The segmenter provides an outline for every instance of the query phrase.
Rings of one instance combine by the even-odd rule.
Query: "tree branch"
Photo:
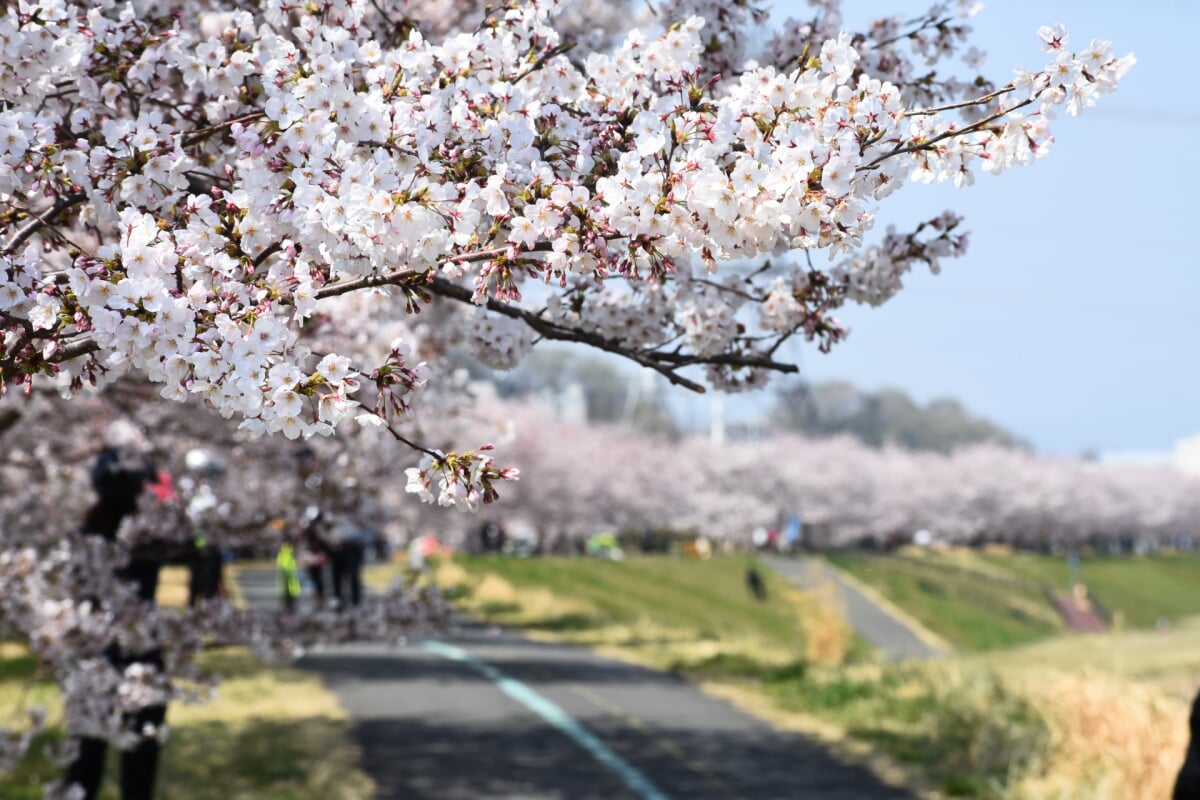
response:
[[[933,115],[950,110],[984,104],[996,98],[1015,90],[1016,85],[1011,83],[1003,87],[985,95],[979,97],[941,106],[905,111],[905,117]]]
[[[988,116],[964,127],[948,130],[926,141],[919,144],[898,147],[877,157],[867,165],[859,167],[858,170],[870,170],[885,160],[898,155],[932,149],[933,145],[944,140],[976,131],[998,120],[1014,111],[1032,104],[1038,97],[1033,96],[1015,105],[999,110]]]
[[[658,372],[666,377],[672,384],[681,386],[698,393],[706,393],[705,386],[678,374],[677,370],[687,366],[709,364],[758,367],[783,372],[797,372],[797,366],[764,358],[726,354],[704,356],[656,351],[639,351],[621,343],[586,331],[557,324],[529,311],[490,298],[485,305],[488,309],[510,318],[520,320],[546,339],[582,343],[594,348],[615,354]],[[435,276],[426,286],[434,294],[473,305],[471,290]]]
[[[249,122],[265,117],[265,111],[260,111],[244,115],[240,117],[215,124],[205,128],[194,131],[184,136],[182,140],[183,146],[189,146],[195,144],[213,134],[217,132],[230,127],[235,124]]]
[[[38,230],[52,222],[58,215],[70,208],[86,200],[86,195],[80,191],[63,195],[58,198],[52,207],[33,217],[29,221],[24,227],[17,231],[7,244],[0,251],[0,256],[11,255],[22,244],[35,234]]]

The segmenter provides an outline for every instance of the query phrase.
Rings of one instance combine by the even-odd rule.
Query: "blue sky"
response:
[[[941,276],[914,273],[903,292],[881,309],[851,308],[842,317],[852,326],[851,338],[826,356],[807,346],[798,356],[810,380],[846,379],[868,388],[899,386],[922,400],[948,395],[1017,432],[1045,453],[1169,449],[1178,438],[1200,433],[1200,375],[1196,353],[1200,335],[1200,272],[1192,233],[1200,227],[1196,188],[1200,183],[1200,95],[1191,56],[1200,22],[1200,4],[1178,0],[992,0],[974,20],[976,46],[989,53],[984,73],[1003,84],[1014,66],[1039,67],[1047,62],[1034,31],[1042,24],[1065,23],[1077,47],[1095,38],[1112,40],[1117,53],[1134,52],[1139,62],[1118,91],[1079,118],[1059,117],[1053,129],[1057,140],[1049,157],[997,177],[981,174],[970,188],[908,186],[880,208],[879,230],[894,222],[901,229],[950,207],[964,215],[972,236],[967,257],[945,263]],[[852,27],[876,14],[918,14],[929,2],[845,0],[847,23]],[[776,4],[776,19],[807,12],[801,0]],[[730,414],[748,413],[761,402],[730,402]],[[690,401],[684,415],[699,423],[700,405]]]

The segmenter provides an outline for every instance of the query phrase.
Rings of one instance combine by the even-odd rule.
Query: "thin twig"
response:
[[[184,146],[189,146],[196,143],[221,130],[230,127],[235,124],[257,120],[265,116],[265,111],[259,111],[209,126],[192,132],[184,136],[182,141]]]
[[[870,170],[886,159],[902,154],[931,149],[933,145],[944,140],[976,131],[995,121],[1000,119],[1014,111],[1032,104],[1037,99],[1035,95],[1013,106],[1002,109],[978,121],[967,126],[946,131],[920,144],[899,147],[881,155],[866,165],[859,167],[858,170]]]
[[[405,437],[397,431],[389,424],[386,429],[396,440],[413,449],[426,454],[433,458],[437,462],[442,462],[445,458],[444,454],[439,453],[423,446]]]
[[[764,297],[754,295],[750,293],[718,283],[709,279],[692,277],[692,282],[704,284],[714,288],[719,291],[731,293],[750,301],[755,302],[762,302]]]
[[[1011,83],[1006,86],[980,97],[942,106],[905,111],[903,115],[907,117],[931,115],[954,109],[984,104],[991,100],[1015,90],[1016,85]]]
[[[371,275],[349,281],[328,284],[315,292],[316,299],[336,296],[363,289],[404,283],[426,275],[426,270],[403,269],[381,274]],[[442,263],[472,263],[489,260],[508,255],[514,248],[507,246],[467,254],[450,256],[442,259]],[[517,253],[518,257],[527,253],[548,251],[552,248],[550,242],[539,242],[531,248]]]
[[[904,39],[912,38],[921,32],[930,28],[938,27],[951,21],[952,17],[948,17],[940,21],[937,21],[931,18],[925,18],[923,23],[917,28],[896,36],[890,39],[884,40],[874,43],[873,47],[886,47],[891,45]],[[908,24],[914,24],[919,20],[911,20]]]
[[[530,74],[542,68],[553,57],[567,53],[574,48],[574,43],[564,43],[548,49],[531,65],[526,68],[513,79],[512,84],[518,83]]]

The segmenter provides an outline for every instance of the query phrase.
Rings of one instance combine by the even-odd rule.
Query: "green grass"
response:
[[[491,572],[516,585],[537,586],[580,600],[593,608],[591,620],[581,619],[579,613],[565,615],[573,624],[650,621],[667,628],[689,631],[699,638],[712,639],[727,636],[750,636],[782,643],[800,644],[796,615],[783,598],[783,584],[768,577],[768,600],[763,604],[750,597],[744,582],[749,559],[737,557],[705,561],[645,557],[616,562],[594,559],[526,559],[492,558],[469,559],[458,562],[471,573]],[[554,626],[555,620],[540,621],[538,627]]]
[[[358,800],[371,794],[371,780],[359,769],[357,748],[351,744],[344,712],[314,676],[293,669],[262,666],[243,650],[227,649],[204,654],[202,666],[225,677],[215,701],[197,706],[173,705],[167,714],[171,732],[161,756],[156,796],[173,800],[250,800],[267,797],[283,800]],[[0,725],[34,703],[46,704],[51,720],[60,719],[61,708],[55,687],[40,677],[35,660],[13,644],[0,649]],[[61,769],[53,764],[39,746],[10,773],[0,775],[0,800],[34,800],[42,797],[42,783],[61,777]],[[117,800],[117,755],[111,752],[101,800]],[[62,730],[52,726],[38,744],[62,740]]]
[[[1129,632],[1099,636],[1064,635],[1038,574],[971,553],[930,553],[896,557],[838,556],[833,559],[959,647],[962,655],[932,662],[884,664],[856,652],[841,666],[808,661],[803,632],[829,632],[807,623],[821,610],[816,598],[789,590],[764,570],[771,599],[761,606],[749,598],[743,584],[747,559],[635,558],[619,563],[582,559],[462,559],[438,566],[438,581],[458,586],[462,608],[490,620],[681,672],[703,681],[705,687],[783,725],[819,732],[843,752],[869,751],[886,756],[883,771],[906,781],[925,794],[993,800],[1105,800],[1166,796],[1186,738],[1187,701],[1200,671],[1200,620],[1161,631]],[[1138,585],[1155,574],[1127,568],[1113,585]]]
[[[1120,612],[1129,627],[1140,628],[1153,627],[1160,618],[1176,621],[1184,617],[1200,614],[1200,555],[1190,554],[1139,556],[1083,556],[1079,576],[1091,595],[1111,613]],[[1016,575],[1044,583],[1060,590],[1068,589],[1068,572],[1065,558],[1021,553],[1011,555],[982,557],[988,562],[1009,570]]]
[[[830,562],[878,591],[957,649],[968,652],[999,649],[1036,641],[1062,631],[1062,626],[1054,610],[1045,598],[1037,581],[1002,569],[990,569],[969,559],[931,554],[923,556],[874,555],[851,553],[834,553],[827,556]]]
[[[450,588],[464,610],[486,621],[524,629],[532,634],[595,647],[657,667],[704,677],[755,676],[807,658],[807,632],[811,632],[815,601],[789,586],[763,566],[760,571],[767,588],[767,599],[760,603],[746,590],[745,576],[752,559],[738,556],[701,560],[658,556],[629,558],[620,562],[583,558],[459,558],[438,568],[438,581]],[[851,661],[871,658],[871,648],[836,619],[819,632]],[[367,576],[376,585],[387,582],[388,569]]]
[[[893,555],[841,553],[827,555],[831,562],[871,586],[963,652],[996,650],[1031,643],[1064,631],[1043,590],[1066,591],[1070,588],[1066,557],[1022,553],[985,555],[971,552],[909,551]],[[1200,554],[1174,554],[1154,556],[1083,556],[1079,576],[1093,599],[1114,616],[1119,613],[1124,626],[1135,629],[1153,628],[1160,620],[1175,622],[1200,613]]]
[[[851,739],[867,743],[900,762],[918,769],[927,783],[946,797],[1003,798],[1014,777],[1036,766],[1049,732],[1033,704],[993,674],[984,672],[968,674],[942,666],[918,663],[880,668],[854,668],[816,671],[808,674],[778,674],[766,677],[763,687],[780,707],[836,721]]]

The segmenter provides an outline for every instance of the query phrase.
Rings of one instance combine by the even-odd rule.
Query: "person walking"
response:
[[[767,598],[767,592],[765,583],[756,565],[752,562],[748,567],[746,573],[745,580],[747,588],[751,595],[759,602],[765,602]]]
[[[98,498],[86,513],[81,529],[83,534],[115,541],[122,522],[137,511],[139,498],[145,486],[155,478],[156,472],[143,448],[128,446],[105,446],[91,470],[91,481]],[[123,715],[123,726],[136,736],[134,743],[120,751],[120,800],[153,800],[160,750],[158,735],[165,721],[166,704],[149,706]],[[82,789],[82,800],[97,800],[103,780],[108,744],[105,739],[85,736],[79,738],[76,758],[67,767],[66,782]],[[134,585],[137,597],[144,603],[153,604],[165,551],[162,543],[143,543],[133,547],[128,563],[116,572],[117,578]],[[112,669],[123,673],[130,665],[141,664],[160,671],[164,666],[159,649],[133,653],[123,651],[114,641],[103,653]]]
[[[301,560],[314,592],[314,607],[319,609],[324,607],[326,598],[326,583],[325,578],[326,568],[330,561],[332,549],[322,532],[322,519],[320,513],[314,513],[304,526],[301,535]]]
[[[278,570],[278,585],[284,611],[288,613],[295,613],[301,592],[301,586],[294,544],[290,535],[281,545],[276,558],[276,562]]]
[[[192,533],[192,546],[186,554],[186,562],[189,569],[188,604],[192,608],[202,601],[214,599],[225,594],[224,573],[224,559],[220,546],[205,533],[219,518],[219,500],[214,487],[218,485],[225,471],[224,464],[208,450],[193,448],[185,454],[185,466],[190,474],[184,481],[191,494],[183,512]]]
[[[362,526],[345,514],[340,514],[333,520],[333,539],[330,558],[332,571],[332,588],[334,597],[340,607],[360,605],[362,597],[362,571],[365,558],[366,532]]]

